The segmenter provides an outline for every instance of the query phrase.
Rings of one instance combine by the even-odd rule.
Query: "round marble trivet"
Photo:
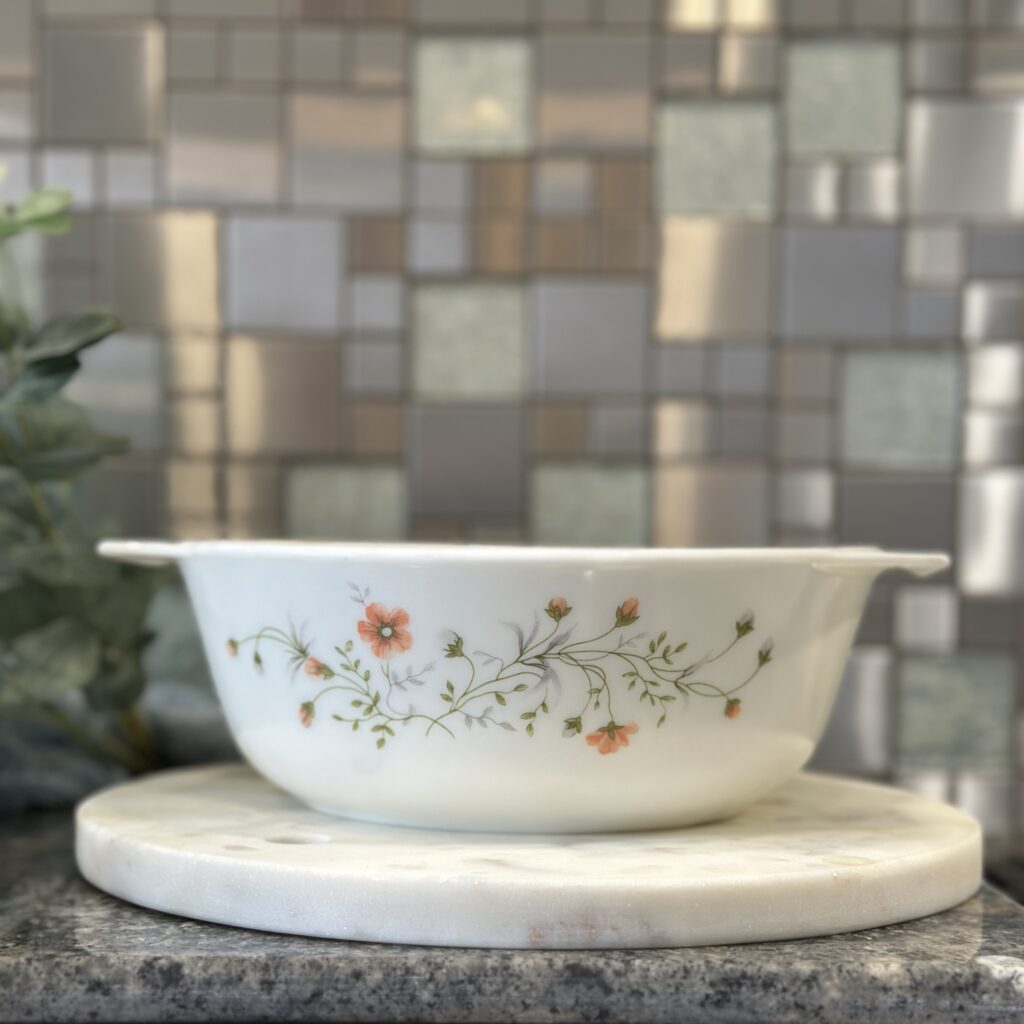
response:
[[[776,794],[731,820],[685,829],[626,834],[535,836],[428,831],[344,820],[309,810],[241,764],[160,772],[107,790],[86,800],[77,810],[76,851],[80,871],[95,886],[134,903],[183,916],[256,929],[342,939],[437,945],[525,948],[667,947],[787,939],[862,929],[921,917],[953,906],[976,892],[981,876],[981,838],[977,821],[954,808],[896,789],[824,776],[802,774]]]

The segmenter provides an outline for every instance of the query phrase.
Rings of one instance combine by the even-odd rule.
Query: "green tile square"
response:
[[[494,285],[424,285],[414,292],[412,355],[413,388],[417,397],[430,400],[501,400],[518,398],[523,391],[524,371],[524,300],[522,290],[516,286]]]
[[[659,113],[657,147],[658,201],[662,214],[728,214],[762,219],[769,217],[775,205],[776,123],[772,106],[764,103],[724,103],[704,102],[666,105]]]
[[[401,467],[390,465],[305,464],[292,467],[288,474],[285,491],[287,534],[296,538],[348,541],[380,541],[404,539],[407,534],[407,496],[405,475]]]
[[[923,352],[854,352],[847,356],[842,369],[840,427],[840,452],[843,463],[850,467],[936,470],[954,468],[957,461],[962,370],[960,356],[953,352]]]
[[[826,41],[793,42],[787,49],[785,121],[789,153],[803,155],[863,156],[896,154],[899,141],[902,97],[900,55],[897,43],[884,41]]]
[[[1000,653],[961,652],[947,656],[916,656],[903,659],[899,675],[899,710],[897,724],[897,753],[901,767],[959,769],[1011,770],[1013,758],[1013,734],[1015,719],[1015,666],[1011,655]]]
[[[646,544],[648,537],[649,482],[647,467],[639,465],[597,465],[582,463],[553,463],[536,466],[532,473],[530,503],[531,532],[534,542],[550,545],[639,546]]]

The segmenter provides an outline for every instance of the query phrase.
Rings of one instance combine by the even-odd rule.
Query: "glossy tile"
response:
[[[967,474],[961,483],[958,515],[959,539],[958,579],[962,590],[969,595],[1001,595],[1018,594],[1024,591],[1024,470],[1015,467]]]
[[[540,17],[545,24],[568,25],[584,23],[590,19],[590,0],[541,0]]]
[[[649,308],[649,291],[645,285],[633,281],[611,279],[602,283],[542,277],[532,289],[529,363],[532,388],[545,395],[639,394],[644,388]]]
[[[657,345],[652,354],[651,385],[657,395],[688,395],[701,394],[705,389],[707,377],[707,368],[710,362],[709,354],[703,346],[695,345],[678,346],[674,345]]]
[[[904,237],[904,276],[910,281],[926,284],[954,284],[960,281],[965,265],[963,232],[958,227],[913,225],[906,227]]]
[[[790,220],[832,221],[838,218],[841,178],[839,165],[833,162],[819,161],[811,163],[792,163],[787,167],[785,183],[785,211]]]
[[[979,27],[990,28],[1024,28],[1024,5],[1018,0],[973,0],[971,8],[971,24]]]
[[[101,163],[101,180],[104,184],[104,199],[110,207],[140,207],[154,204],[157,196],[157,159],[150,151],[129,149],[121,150],[111,149],[107,151]]]
[[[357,217],[351,223],[351,241],[350,264],[354,271],[397,272],[405,267],[405,225],[399,217]]]
[[[836,497],[837,539],[842,544],[868,544],[895,549],[949,551],[954,548],[956,489],[953,479],[937,476],[903,476],[889,473],[840,475]]]
[[[908,84],[913,92],[923,94],[945,94],[958,92],[963,89],[966,80],[968,53],[964,38],[954,36],[923,36],[910,40],[907,52],[907,72]]]
[[[381,331],[398,331],[405,327],[406,286],[402,278],[396,275],[376,274],[365,274],[352,277],[349,292],[349,325],[356,330]]]
[[[405,130],[405,103],[400,97],[297,93],[290,97],[289,115],[290,169],[290,192],[292,200],[299,206],[321,206],[349,210],[388,210],[400,208],[402,201],[402,166],[401,151]]]
[[[259,95],[199,92],[173,95],[169,103],[165,172],[166,186],[171,199],[184,203],[228,201],[269,204],[278,198],[281,176],[278,135],[281,113],[277,97]]]
[[[288,455],[301,456],[338,454],[344,449],[341,347],[334,341],[232,335],[227,342],[225,378],[225,410],[228,451],[235,456],[255,456]]]
[[[1024,137],[1024,101],[911,101],[907,107],[907,184],[908,208],[911,215],[980,219],[1020,217],[1024,211],[1024,196],[1015,173],[1015,157]]]
[[[458,213],[464,211],[469,205],[471,194],[470,168],[468,162],[455,160],[417,160],[413,168],[413,187],[415,207],[421,212],[434,213]]]
[[[1011,36],[992,36],[977,38],[973,43],[971,60],[973,88],[978,92],[992,94],[1021,92],[1024,87],[1024,49],[1019,41]]]
[[[764,35],[723,35],[720,40],[718,59],[718,84],[722,92],[735,94],[768,93],[775,89],[778,76],[778,42],[775,37]]]
[[[308,27],[296,27],[289,38],[291,79],[299,84],[339,84],[348,70],[351,39],[343,34],[341,30],[324,24]]]
[[[20,77],[32,75],[35,69],[35,29],[33,5],[32,0],[9,0],[0,7],[0,76]]]
[[[725,345],[712,352],[710,385],[713,392],[726,397],[754,397],[767,395],[772,374],[771,352],[764,346],[753,347]]]
[[[218,76],[218,59],[221,42],[217,31],[211,28],[185,28],[175,27],[166,32],[166,50],[167,72],[170,81],[212,81]]]
[[[406,249],[408,269],[415,275],[454,275],[466,270],[469,262],[469,240],[466,222],[461,220],[422,217],[411,221],[409,225]]]
[[[409,443],[411,452],[410,481],[412,510],[415,517],[441,517],[517,519],[522,515],[525,502],[526,425],[520,408],[505,405],[488,408],[470,407],[415,406],[410,410]]]
[[[960,358],[953,352],[852,352],[847,354],[842,373],[840,448],[842,460],[846,466],[868,468],[948,469],[956,466],[958,446],[958,413],[962,392]]]
[[[278,3],[274,0],[167,0],[166,6],[168,15],[172,18],[231,18],[242,17],[256,19],[272,19],[278,17]]]
[[[973,281],[968,284],[964,291],[963,332],[965,338],[970,341],[1014,339],[1024,337],[1024,286],[1017,282],[993,281]]]
[[[109,217],[104,223],[102,238],[101,289],[105,300],[131,325],[193,329],[216,328],[220,322],[216,219],[211,213],[174,211],[161,213],[120,213]]]
[[[917,768],[946,768],[957,766],[965,768],[1006,769],[1011,764],[1014,709],[1014,667],[1009,655],[964,651],[950,656],[913,656],[902,659],[898,676],[897,755],[902,765]]]
[[[412,376],[414,392],[420,398],[431,400],[497,400],[517,398],[522,393],[524,382],[525,316],[523,292],[519,287],[496,285],[431,285],[417,288],[413,300]]]
[[[280,33],[273,29],[254,28],[250,29],[234,29],[227,35],[227,65],[228,77],[235,82],[252,82],[275,83],[282,77],[282,41]]]
[[[156,139],[162,113],[162,84],[164,76],[164,42],[162,29],[153,22],[118,27],[50,26],[45,34],[43,53],[44,82],[42,111],[44,136],[52,141],[94,143],[145,143]]]
[[[224,471],[227,519],[231,536],[254,537],[276,537],[282,535],[282,487],[281,474],[276,464],[260,462],[236,462],[228,463]]]
[[[993,646],[1005,648],[1012,646],[1017,640],[1021,622],[1021,607],[1019,601],[1012,598],[1008,599],[976,597],[961,597],[959,614],[961,638],[964,645],[976,647]]]
[[[713,90],[715,83],[716,55],[716,37],[712,35],[666,35],[658,39],[658,64],[661,89],[670,93],[707,93]]]
[[[767,218],[775,206],[775,120],[770,105],[750,103],[689,103],[664,105],[658,114],[657,181],[659,208],[663,214],[709,214],[746,216],[758,219]]]
[[[203,516],[216,517],[218,511],[217,488],[217,468],[215,462],[195,460],[175,459],[169,461],[166,468],[168,509],[172,517],[184,516]]]
[[[342,230],[335,222],[315,217],[281,216],[233,216],[227,222],[225,244],[226,320],[231,328],[300,330],[325,333],[336,332],[341,324],[338,291],[341,275]]]
[[[516,153],[525,151],[532,139],[530,110],[531,104],[532,53],[529,43],[520,39],[472,39],[431,37],[421,39],[416,43],[414,58],[415,136],[418,149],[433,153]]]
[[[534,209],[543,214],[570,215],[586,213],[591,208],[593,191],[593,176],[590,163],[580,159],[543,158],[534,164],[532,205]]]
[[[834,352],[829,349],[806,349],[782,348],[776,355],[776,393],[783,403],[801,404],[806,403],[824,403],[831,399],[834,387],[836,359]]]
[[[807,470],[789,470],[780,474],[775,493],[777,523],[785,527],[825,530],[831,526],[833,519],[834,481],[831,473],[823,469]]]
[[[894,160],[878,160],[870,162],[852,164],[847,170],[845,179],[846,191],[846,213],[851,220],[890,222],[897,220],[902,211],[902,172],[900,164]]]
[[[365,466],[326,464],[302,464],[291,467],[286,476],[285,493],[285,520],[287,536],[306,539],[350,541],[387,541],[404,539],[407,529],[407,502],[404,479],[400,467],[387,465]]]
[[[613,149],[638,148],[647,145],[650,135],[650,109],[651,45],[648,36],[632,36],[623,31],[613,34],[559,34],[542,37],[539,48],[538,142],[544,149]]]
[[[714,412],[709,403],[698,400],[674,400],[658,400],[653,409],[651,446],[654,457],[659,460],[667,461],[702,457],[715,451],[717,432]]]
[[[641,546],[648,542],[648,471],[643,465],[615,465],[580,462],[538,464],[532,471],[530,491],[530,535],[534,543],[575,546]]]
[[[667,218],[662,222],[658,301],[655,330],[660,339],[764,338],[770,329],[772,277],[772,228],[754,224],[730,224],[708,219]]]
[[[11,88],[1,88],[0,93],[0,140],[28,141],[35,133],[34,115],[31,94],[26,90]]]
[[[404,357],[403,347],[399,342],[383,340],[360,341],[353,340],[345,344],[343,351],[343,380],[347,392],[365,395],[395,395],[401,393],[403,385]]]
[[[1024,277],[1024,230],[1014,227],[990,226],[976,226],[969,231],[967,249],[967,263],[970,275],[977,277]]]
[[[838,338],[877,339],[890,338],[895,331],[900,240],[898,230],[886,227],[792,227],[784,230],[782,241],[782,284],[780,328],[786,338],[820,342]]]
[[[371,89],[392,89],[400,87],[405,80],[406,58],[406,35],[400,31],[382,29],[358,31],[354,33],[352,41],[352,78],[359,87]]]
[[[967,356],[968,387],[967,398],[971,406],[1015,410],[1019,410],[1024,403],[1024,346],[1014,343],[994,343],[984,345],[970,351]]]
[[[586,454],[588,430],[587,410],[583,404],[571,403],[547,403],[533,406],[530,413],[531,453],[537,457],[578,457]]]
[[[768,543],[769,481],[767,471],[759,465],[705,463],[701,465],[668,464],[657,467],[654,473],[653,502],[654,543],[659,546],[756,546]]]
[[[588,427],[588,453],[594,456],[614,458],[645,456],[649,446],[648,412],[645,403],[601,403],[593,406],[590,412]]]
[[[725,21],[730,28],[753,30],[761,30],[776,27],[780,19],[782,0],[726,0]]]
[[[957,645],[959,608],[957,594],[954,588],[947,586],[926,584],[913,586],[901,586],[896,589],[894,604],[894,627],[896,643],[903,650],[950,653]]]
[[[963,425],[963,461],[966,466],[979,469],[1003,465],[1018,465],[1024,462],[1024,418],[1019,413],[988,409],[965,411]]]
[[[461,26],[465,25],[484,26],[508,26],[520,24],[526,21],[529,11],[527,0],[509,0],[500,4],[481,4],[473,0],[421,0],[415,10],[418,21],[426,25]]]

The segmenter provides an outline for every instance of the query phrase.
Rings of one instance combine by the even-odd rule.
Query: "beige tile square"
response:
[[[349,407],[353,452],[357,457],[370,458],[401,457],[404,446],[404,407],[400,401],[364,400],[351,403]]]
[[[356,217],[352,222],[351,260],[353,269],[357,271],[401,271],[405,265],[405,226],[401,217]]]
[[[585,454],[587,443],[587,408],[581,404],[545,404],[534,407],[531,411],[530,421],[532,454],[539,457],[573,457]]]
[[[654,543],[660,546],[760,546],[768,542],[769,500],[770,487],[767,469],[757,464],[722,464],[697,465],[673,464],[659,466],[654,472]]]
[[[478,210],[507,213],[523,212],[528,207],[529,164],[523,159],[489,159],[476,162],[473,188],[474,204]]]
[[[497,275],[516,275],[524,272],[526,260],[526,223],[518,218],[489,217],[475,221],[473,230],[474,267],[478,273]]]
[[[555,272],[580,272],[588,270],[597,263],[598,242],[590,222],[585,219],[550,219],[539,220],[535,225],[533,236],[533,262],[537,270]]]
[[[598,207],[600,214],[606,217],[621,217],[625,214],[642,215],[648,212],[651,206],[652,174],[650,162],[642,158],[609,158],[598,162]]]

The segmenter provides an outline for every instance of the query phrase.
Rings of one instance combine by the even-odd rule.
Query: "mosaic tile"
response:
[[[1008,768],[1011,762],[1015,672],[1009,655],[963,651],[955,655],[906,657],[901,662],[898,678],[897,755],[902,764],[922,768],[933,767]]]
[[[770,328],[772,271],[772,228],[754,224],[731,224],[709,219],[668,218],[662,222],[661,257],[655,333],[661,339],[754,338],[766,336]]]
[[[672,345],[657,345],[652,354],[651,384],[658,395],[690,395],[701,394],[705,389],[710,358],[706,349],[699,345],[676,346]]]
[[[585,454],[587,446],[588,424],[586,407],[582,404],[554,403],[533,406],[530,413],[531,453],[539,457],[577,457]]]
[[[965,8],[965,0],[909,0],[909,21],[912,26],[918,28],[958,28],[964,25],[966,13]]]
[[[415,395],[432,400],[493,400],[513,398],[522,393],[524,374],[525,322],[523,293],[520,288],[495,285],[429,285],[416,289],[413,304],[412,375]]]
[[[960,294],[957,288],[907,288],[903,293],[900,315],[900,333],[905,337],[917,340],[955,341],[958,336],[961,317],[960,312]]]
[[[357,85],[363,88],[397,88],[404,82],[406,63],[406,36],[399,31],[378,30],[374,31],[359,31],[354,34],[352,42],[352,78]]]
[[[816,529],[826,529],[831,525],[833,517],[834,482],[831,472],[823,469],[807,470],[786,470],[779,475],[775,493],[777,521],[783,526]]]
[[[278,14],[277,3],[273,0],[167,0],[167,14],[173,18],[233,18],[241,16],[247,18],[276,18]]]
[[[649,271],[655,263],[655,251],[656,235],[645,222],[636,223],[612,221],[598,226],[599,264],[602,270],[614,273],[624,273]]]
[[[166,33],[167,59],[167,70],[170,81],[211,81],[217,77],[220,40],[217,32],[213,29],[187,28],[172,28]]]
[[[1013,227],[991,226],[976,226],[969,230],[967,263],[970,275],[976,277],[1024,277],[1024,230]]]
[[[153,462],[135,459],[106,460],[82,476],[76,489],[82,519],[99,536],[128,536],[142,538],[167,537],[165,474],[161,465]]]
[[[1024,417],[1017,413],[998,410],[970,410],[963,415],[963,462],[967,467],[978,469],[1004,465],[1018,465],[1024,461]]]
[[[520,159],[486,159],[474,162],[473,201],[477,210],[486,212],[521,213],[527,208],[529,193],[529,163]]]
[[[787,339],[806,339],[818,342],[835,338],[890,338],[895,330],[900,241],[898,230],[885,227],[845,227],[839,228],[793,227],[782,232],[782,290],[779,326]]]
[[[405,284],[402,278],[396,275],[378,274],[363,274],[352,277],[349,291],[350,325],[357,330],[382,331],[400,331],[405,326]]]
[[[648,160],[640,158],[606,158],[599,162],[597,168],[597,205],[599,213],[608,218],[633,217],[644,214],[651,208],[651,167]]]
[[[211,461],[172,459],[166,465],[168,509],[172,517],[182,514],[215,517],[218,509],[217,492],[217,466]]]
[[[976,597],[961,597],[959,604],[959,618],[963,645],[976,647],[993,646],[1006,648],[1015,642],[1019,633],[1022,610],[1018,601],[1011,599]]]
[[[637,148],[647,144],[650,133],[650,83],[651,45],[648,37],[618,34],[552,35],[541,38],[539,55],[538,142],[545,149],[610,149]]]
[[[770,92],[776,87],[778,73],[778,42],[774,37],[753,35],[726,35],[721,38],[718,59],[718,82],[720,90],[725,93],[741,94]]]
[[[787,25],[799,29],[817,29],[832,28],[839,25],[842,14],[842,0],[788,0],[785,7]]]
[[[833,395],[835,372],[835,355],[830,349],[803,349],[783,348],[777,354],[775,365],[777,369],[776,392],[781,402],[796,403],[826,403]]]
[[[964,247],[962,230],[952,226],[934,226],[912,225],[905,228],[904,243],[904,274],[906,278],[917,283],[934,284],[953,284],[959,281],[964,269]]]
[[[599,16],[606,23],[612,25],[648,24],[653,20],[659,0],[598,0],[599,8]]]
[[[953,550],[955,530],[955,485],[953,480],[937,476],[904,477],[889,473],[845,475],[839,477],[836,497],[837,519],[837,540],[843,544],[867,544],[899,550]]]
[[[475,0],[420,0],[415,9],[418,20],[425,25],[453,25],[504,26],[522,24],[527,20],[529,9],[527,0],[505,0],[500,4],[481,4]]]
[[[471,194],[469,166],[465,161],[445,160],[417,160],[413,168],[413,189],[416,209],[422,212],[437,213],[460,213],[468,207]]]
[[[154,204],[157,193],[157,169],[156,158],[147,151],[123,150],[108,150],[101,162],[101,179],[104,183],[104,199],[110,207],[141,206]]]
[[[351,435],[352,451],[356,457],[366,459],[399,458],[404,454],[405,412],[403,404],[399,400],[376,399],[355,401],[348,406],[348,429]]]
[[[165,367],[164,374],[168,391],[191,393],[213,393],[219,388],[221,376],[220,367],[220,348],[214,334],[175,332],[169,335],[164,350]]]
[[[973,25],[986,28],[1024,28],[1024,5],[1018,0],[974,0],[971,10],[971,21]]]
[[[958,579],[962,590],[969,595],[1006,595],[1024,593],[1024,471],[1019,466],[966,474],[961,483],[958,520],[959,538]]]
[[[771,446],[771,425],[769,412],[766,408],[736,405],[720,407],[717,414],[717,454],[729,458],[743,457],[760,459],[769,455]]]
[[[97,189],[95,160],[90,152],[86,150],[61,148],[43,150],[40,162],[41,179],[43,187],[66,188],[72,193],[72,203],[75,208],[88,208],[95,203]]]
[[[1024,143],[1024,101],[920,101],[907,104],[907,189],[909,213],[913,216],[941,216],[947,219],[962,217],[978,220],[1020,217],[1024,212],[1024,194],[1017,186],[1015,155]]]
[[[715,414],[709,403],[698,400],[661,400],[656,403],[653,411],[651,448],[656,459],[667,461],[690,458],[698,458],[712,452],[716,446]]]
[[[236,29],[228,34],[227,67],[229,77],[236,82],[275,82],[280,79],[282,67],[282,41],[279,33],[271,29]]]
[[[696,31],[714,29],[720,25],[721,17],[721,0],[667,0],[665,8],[665,23],[668,28],[681,31]]]
[[[610,457],[641,457],[648,451],[648,415],[646,405],[641,403],[617,404],[600,403],[593,406],[590,411],[588,426],[588,453],[595,456]]]
[[[303,84],[336,84],[341,82],[348,65],[346,47],[349,41],[340,30],[323,24],[308,28],[296,27],[290,37],[290,58],[291,80]]]
[[[903,586],[896,589],[894,604],[895,617],[894,630],[896,643],[904,650],[948,653],[956,646],[958,633],[958,617],[959,611],[957,593],[952,587],[926,584],[914,586]]]
[[[405,108],[402,98],[387,96],[335,96],[309,93],[290,96],[289,127],[291,152],[290,179],[291,198],[299,205],[335,207],[350,210],[385,210],[400,208],[402,201],[402,167],[401,150],[405,129]]]
[[[641,546],[647,542],[648,495],[648,472],[643,465],[602,465],[579,462],[539,464],[532,471],[530,493],[530,537],[539,544],[575,546]]]
[[[197,457],[218,455],[223,449],[222,426],[222,408],[220,400],[212,396],[190,396],[176,398],[168,402],[167,417],[168,450],[173,453]]]
[[[224,201],[272,203],[278,196],[281,174],[278,139],[280,119],[280,105],[277,97],[243,94],[209,93],[189,93],[171,96],[169,105],[165,173],[167,190],[174,201],[188,203]]]
[[[1024,286],[1017,282],[991,281],[975,281],[968,284],[964,292],[963,329],[964,337],[972,341],[991,340],[1001,340],[1024,337]]]
[[[845,178],[846,192],[846,210],[850,219],[867,221],[890,222],[897,220],[901,213],[902,172],[900,164],[894,160],[879,160],[874,162],[853,164],[847,170]]]
[[[725,344],[712,354],[711,388],[719,395],[731,397],[744,397],[761,396],[767,394],[772,373],[771,353],[764,347],[743,347]]]
[[[955,36],[951,37],[936,37],[918,37],[910,40],[907,52],[907,76],[910,89],[916,93],[938,94],[960,92],[966,82],[968,53],[964,40]]]
[[[905,5],[904,0],[853,0],[853,8],[851,14],[851,23],[855,28],[893,29],[902,27],[905,14]]]
[[[588,22],[590,15],[590,0],[541,0],[540,16],[542,21],[546,23],[563,24],[576,24]]]
[[[706,463],[702,465],[661,465],[654,472],[654,543],[659,546],[757,546],[767,544],[769,487],[768,474],[761,466]]]
[[[530,356],[532,386],[540,393],[549,395],[638,394],[644,389],[649,293],[646,285],[624,280],[601,282],[541,279],[532,290],[530,341],[533,347]]]
[[[346,390],[353,393],[372,395],[393,395],[402,392],[404,359],[403,346],[398,342],[379,340],[368,341],[352,340],[343,347],[343,379]]]
[[[281,472],[276,464],[234,461],[228,464],[224,470],[226,503],[228,522],[233,535],[240,533],[251,536],[274,537],[280,535],[282,518],[282,491]]]
[[[31,75],[34,71],[35,37],[32,0],[9,0],[0,9],[0,76],[18,77]]]
[[[788,151],[802,155],[819,154],[837,156],[886,155],[896,153],[900,129],[900,56],[896,43],[853,40],[796,42],[789,44],[786,63],[786,130]]]
[[[351,223],[351,237],[350,264],[354,271],[397,272],[405,267],[405,223],[398,217],[378,217],[355,218]]]
[[[488,408],[428,406],[413,407],[410,412],[409,434],[411,450],[410,482],[412,509],[415,517],[440,517],[517,519],[522,515],[525,502],[526,425],[521,409],[505,405]],[[483,460],[478,456],[481,451],[488,454]]]
[[[775,122],[771,106],[758,104],[689,103],[663,105],[658,116],[657,177],[659,206],[662,214],[732,214],[766,219],[774,208]]]
[[[974,349],[968,353],[968,380],[967,397],[970,405],[993,408],[1014,409],[1024,405],[1024,347],[1015,343],[992,343]]]
[[[551,272],[572,272],[590,270],[598,261],[598,243],[595,229],[588,218],[550,218],[537,221],[533,231],[533,261],[537,270]]]
[[[909,353],[885,352],[852,352],[847,354],[843,366],[841,404],[840,448],[843,461],[847,466],[935,469],[951,468],[956,465],[958,434],[957,422],[961,395],[961,367],[958,355],[950,352]]]
[[[406,532],[406,504],[405,483],[400,467],[390,466],[311,465],[292,466],[286,477],[285,512],[288,536],[310,539],[362,541],[402,540]]]
[[[491,217],[476,221],[473,233],[473,266],[476,273],[484,275],[514,275],[522,273],[526,268],[527,233],[524,221],[514,217]]]
[[[821,161],[820,162],[791,164],[787,169],[785,183],[785,211],[791,220],[834,221],[839,214],[840,169],[837,163]]]
[[[406,251],[408,268],[413,274],[428,275],[455,275],[467,268],[469,260],[469,241],[466,222],[458,220],[422,217],[409,222]]]
[[[424,38],[417,43],[415,51],[416,146],[423,151],[437,153],[514,153],[526,151],[531,141],[531,49],[525,41],[514,39],[458,39]]]
[[[43,128],[48,140],[64,142],[144,143],[155,140],[160,125],[162,91],[150,87],[149,83],[163,79],[163,33],[157,25],[92,28],[51,25],[44,37]]]
[[[31,158],[28,149],[0,149],[0,165],[3,169],[0,179],[0,203],[7,204],[20,202],[32,189],[32,173]]]
[[[544,158],[535,162],[533,182],[533,208],[543,214],[569,215],[586,213],[592,207],[593,177],[590,164],[584,160],[576,159]]]
[[[735,29],[761,30],[777,26],[780,14],[781,0],[726,0],[725,11],[725,21],[728,26]]]
[[[673,35],[661,37],[658,41],[659,51],[659,72],[661,88],[670,93],[706,93],[713,90],[715,82],[716,54],[716,38],[712,35]]]

